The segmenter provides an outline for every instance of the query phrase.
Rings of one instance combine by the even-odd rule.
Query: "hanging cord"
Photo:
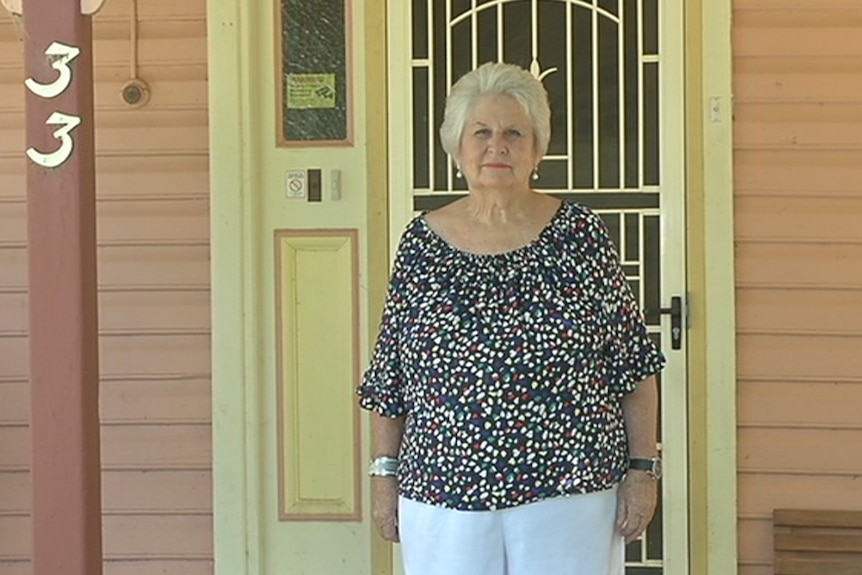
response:
[[[130,33],[130,75],[132,80],[137,80],[138,52],[138,0],[131,0]]]
[[[141,80],[138,76],[138,45],[139,41],[138,32],[138,0],[130,0],[131,5],[130,24],[130,80],[123,86],[122,93],[122,98],[129,106],[136,107],[142,107],[148,102],[150,94],[149,87],[145,81]]]

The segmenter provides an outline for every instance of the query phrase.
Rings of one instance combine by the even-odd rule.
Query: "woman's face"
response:
[[[517,101],[507,95],[488,95],[477,101],[465,128],[456,160],[469,185],[471,190],[529,189],[530,177],[539,160],[536,150],[536,142],[529,116]]]

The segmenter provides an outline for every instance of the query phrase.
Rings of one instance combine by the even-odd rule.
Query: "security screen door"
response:
[[[684,320],[684,228],[683,151],[682,0],[391,0],[390,9],[390,185],[392,237],[397,240],[408,218],[419,211],[434,209],[466,193],[465,181],[456,177],[453,163],[440,147],[438,134],[448,88],[458,77],[486,61],[502,61],[521,65],[541,79],[549,94],[552,113],[552,136],[535,188],[586,205],[602,215],[621,254],[622,266],[642,305],[652,335],[668,357],[669,365],[661,377],[661,450],[666,462],[660,508],[644,536],[626,547],[627,575],[687,574],[687,491]]]

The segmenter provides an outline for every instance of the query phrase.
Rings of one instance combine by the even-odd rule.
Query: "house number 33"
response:
[[[71,86],[72,74],[70,64],[80,53],[80,49],[57,42],[53,42],[45,52],[52,66],[59,74],[58,78],[50,84],[42,84],[29,77],[25,82],[26,87],[36,96],[48,99],[54,98],[64,93]],[[71,133],[81,122],[81,118],[56,111],[47,118],[46,124],[50,126],[58,126],[52,136],[60,142],[58,149],[49,153],[43,153],[32,147],[26,150],[27,156],[35,163],[46,168],[55,168],[60,166],[68,160],[74,150],[74,140]]]

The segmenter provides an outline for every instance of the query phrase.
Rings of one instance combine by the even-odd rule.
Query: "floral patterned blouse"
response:
[[[457,250],[429,228],[423,215],[412,219],[401,238],[374,356],[358,390],[361,406],[389,417],[406,416],[398,473],[399,494],[412,500],[459,510],[486,510],[510,507],[550,497],[607,490],[620,481],[627,468],[626,436],[620,398],[647,377],[663,368],[665,360],[649,337],[638,306],[618,263],[618,255],[600,218],[581,205],[564,202],[537,238],[525,247],[499,254],[475,254]]]

